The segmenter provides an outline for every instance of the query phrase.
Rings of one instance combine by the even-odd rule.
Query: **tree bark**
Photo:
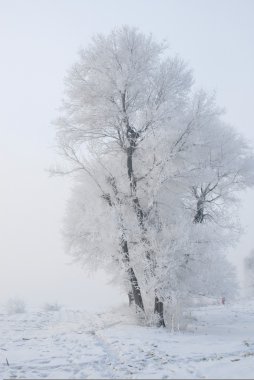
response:
[[[157,296],[155,296],[155,298],[154,313],[158,316],[158,320],[157,325],[159,327],[165,327],[164,314],[164,305],[162,301],[161,302]]]
[[[126,126],[126,137],[128,141],[129,145],[126,150],[127,156],[127,171],[130,183],[130,188],[134,209],[141,229],[143,234],[143,241],[149,245],[149,240],[146,235],[146,230],[144,222],[144,213],[140,204],[139,199],[137,195],[137,183],[133,167],[133,155],[136,149],[138,140],[140,136],[139,132],[135,131],[130,125],[127,113],[126,104],[126,91],[122,95],[122,107],[124,115],[124,122]],[[155,303],[154,312],[159,315],[159,326],[165,326],[164,317],[164,307],[163,302],[159,300],[155,294]],[[150,250],[148,248],[146,256],[149,261],[151,260]],[[134,295],[135,300],[135,292]]]
[[[128,270],[129,279],[131,284],[132,291],[135,304],[137,308],[138,309],[142,309],[140,310],[145,311],[142,297],[140,288],[138,282],[138,281],[133,268],[129,266]],[[129,265],[130,261],[128,247],[127,241],[126,240],[122,240],[121,244],[123,253],[124,255],[124,261]]]
[[[137,311],[141,309],[144,313],[145,311],[143,301],[140,288],[138,282],[134,269],[130,265],[130,261],[128,245],[124,232],[124,228],[121,221],[119,224],[119,228],[122,233],[120,244],[123,256],[123,261],[127,267],[127,271],[132,291],[130,292],[129,295],[129,303],[130,305],[133,298],[137,309]],[[114,178],[110,177],[108,180],[111,185],[116,199],[119,204],[121,203],[116,183]],[[113,207],[113,203],[110,194],[104,194],[103,197],[106,201],[110,207]],[[133,294],[131,298],[130,293]]]
[[[133,154],[135,150],[136,144],[136,135],[132,129],[127,136],[132,136],[128,138],[130,145],[127,151],[127,167],[128,175],[130,182],[130,189],[133,196],[133,203],[137,218],[141,229],[143,234],[143,241],[149,244],[146,234],[146,230],[144,222],[144,214],[137,195],[136,190],[136,184],[137,186],[136,180],[133,169]],[[158,327],[162,326],[165,327],[164,314],[164,307],[163,302],[159,300],[157,296],[155,296],[154,307],[154,312],[158,317]],[[136,301],[137,294],[133,293],[136,304],[140,302],[139,295]],[[151,256],[148,248],[146,256],[149,261],[151,260]],[[127,128],[130,129],[129,125]],[[135,137],[135,141],[134,139],[133,135]],[[142,297],[141,300],[142,302]],[[143,306],[143,301],[142,304]]]
[[[202,223],[204,220],[204,203],[203,199],[199,199],[197,203],[197,208],[195,216],[193,222],[196,223]]]
[[[132,291],[131,289],[128,293],[129,306],[131,306],[134,300],[134,296]]]

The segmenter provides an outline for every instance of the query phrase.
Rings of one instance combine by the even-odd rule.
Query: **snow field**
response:
[[[53,312],[37,311],[11,315],[1,312],[0,317],[1,334],[0,353],[0,378],[49,378],[53,379],[116,378],[147,379],[162,378],[253,378],[254,370],[254,302],[242,301],[236,305],[199,307],[191,310],[193,318],[186,331],[178,332],[172,332],[168,329],[138,326],[135,321],[134,317],[127,308],[110,312],[93,315],[83,311],[71,310],[61,310]]]

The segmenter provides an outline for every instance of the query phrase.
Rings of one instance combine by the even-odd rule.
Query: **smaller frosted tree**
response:
[[[254,248],[245,259],[244,262],[244,278],[246,293],[247,295],[252,296],[254,295]]]

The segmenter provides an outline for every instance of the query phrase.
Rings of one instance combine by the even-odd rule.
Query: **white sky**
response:
[[[8,297],[18,295],[32,305],[38,305],[44,302],[57,300],[67,305],[94,308],[118,303],[121,297],[119,291],[108,285],[105,276],[101,273],[90,278],[76,266],[66,264],[72,260],[64,254],[60,231],[68,190],[68,179],[49,178],[45,170],[55,161],[55,155],[52,148],[54,144],[54,128],[50,123],[54,118],[62,96],[64,74],[77,57],[77,49],[88,44],[92,35],[98,32],[108,33],[112,28],[126,24],[139,27],[145,33],[152,32],[157,39],[168,39],[172,53],[177,53],[189,62],[194,71],[197,84],[208,90],[216,90],[219,104],[226,107],[227,113],[226,119],[254,145],[254,1],[249,0],[94,0],[0,0],[0,235],[0,303],[5,301]],[[232,252],[232,260],[240,265],[243,257],[254,245],[253,229],[254,215],[253,191],[249,191],[244,197],[241,219],[246,232],[238,246]]]

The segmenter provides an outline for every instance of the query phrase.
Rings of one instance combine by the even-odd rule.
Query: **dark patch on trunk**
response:
[[[157,296],[155,296],[155,299],[154,312],[158,317],[158,321],[157,326],[160,327],[166,327],[164,319],[164,306],[162,300],[161,302]]]
[[[131,306],[134,300],[134,296],[132,291],[129,291],[128,294],[129,306]]]
[[[202,223],[204,220],[204,204],[203,200],[199,200],[197,203],[197,209],[194,219],[194,223]]]
[[[133,268],[131,267],[128,268],[128,273],[131,284],[132,291],[134,300],[137,307],[144,311],[144,306],[142,297],[139,285],[138,286],[138,281]],[[121,243],[123,254],[124,256],[124,260],[128,265],[130,261],[128,247],[127,241],[123,239]]]

